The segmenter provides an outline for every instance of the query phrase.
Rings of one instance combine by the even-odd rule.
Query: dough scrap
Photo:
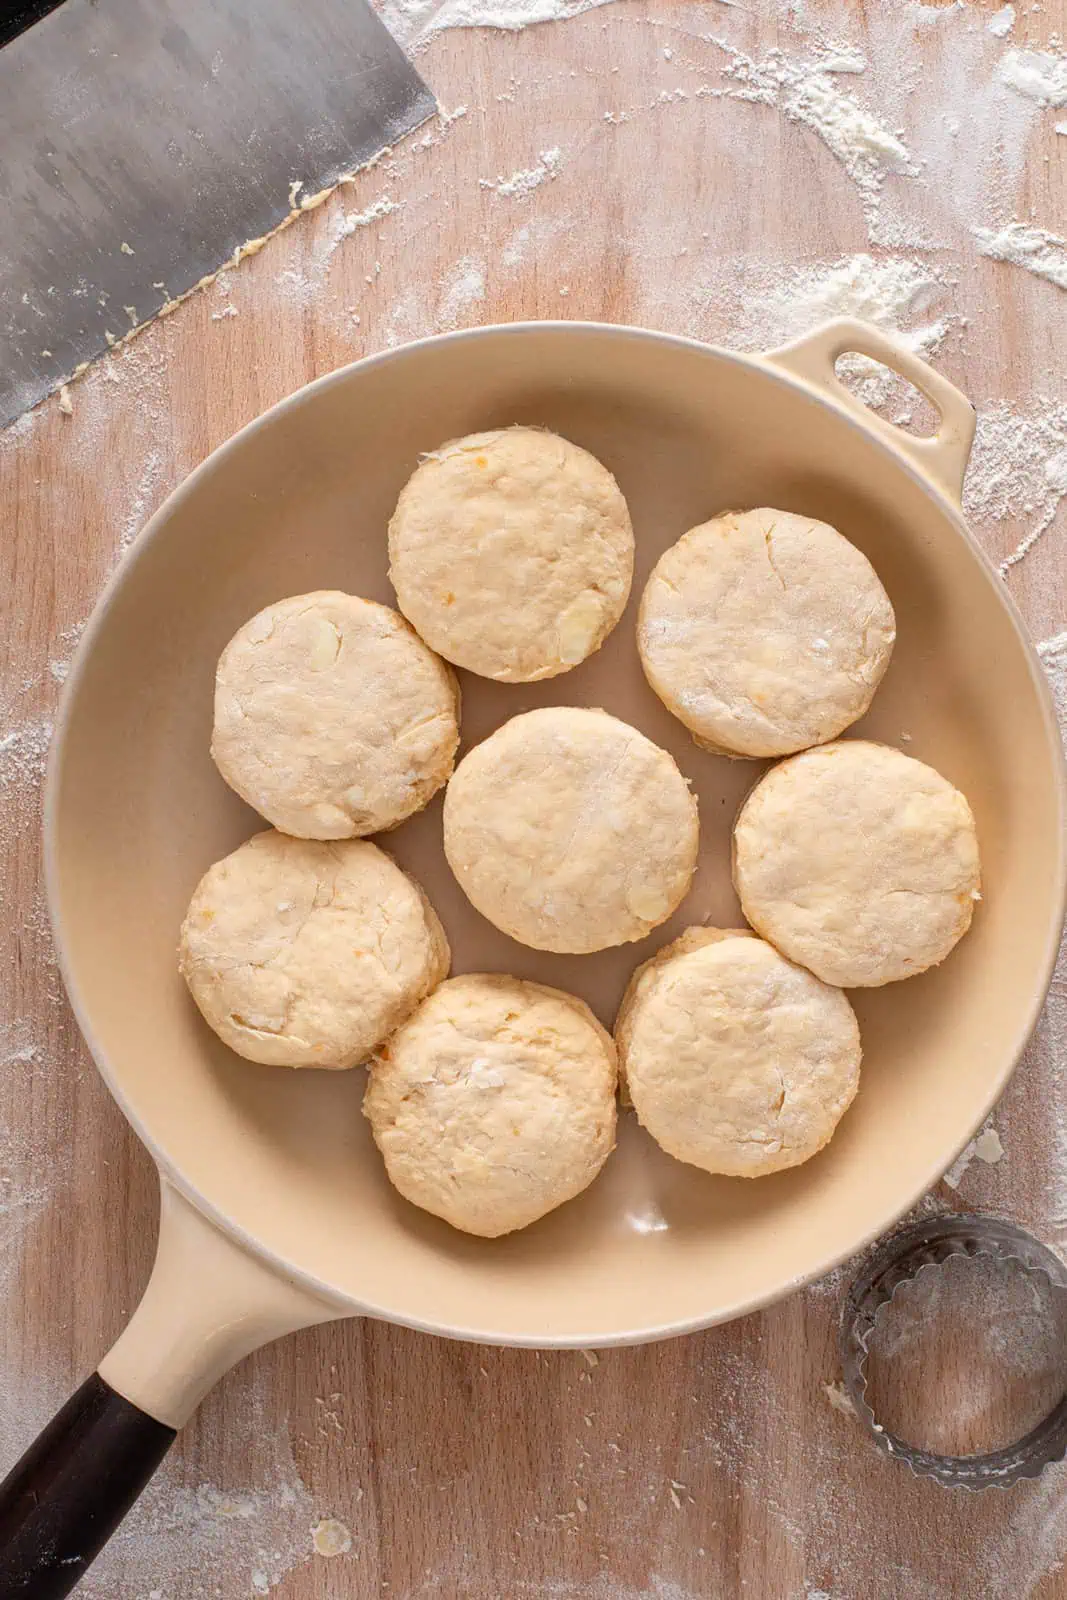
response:
[[[249,1060],[279,1066],[349,1068],[361,1062],[447,974],[451,956],[443,928],[421,887],[370,841],[327,842],[300,840],[270,829],[260,833],[208,869],[195,890],[181,931],[179,967],[205,1020],[228,1046]]]
[[[526,1226],[587,1188],[614,1147],[616,1069],[614,1043],[582,1001],[561,991],[507,976],[467,975],[444,982],[375,1054],[363,1106],[393,1185],[411,1202],[466,1232],[492,1238]]]
[[[965,797],[932,768],[886,745],[848,740],[807,751],[773,767],[754,788],[740,810],[734,830],[734,881],[746,918],[761,935],[826,982],[844,987],[875,987],[911,977],[943,961],[969,927],[980,889],[979,853],[973,815]]]
[[[223,652],[217,667],[212,755],[226,783],[276,827],[305,839],[342,839],[391,829],[424,806],[450,776],[458,743],[459,692],[455,676],[391,607],[336,591],[318,591],[270,604],[240,628]]]
[[[724,514],[688,532],[659,559],[644,591],[639,609],[638,646],[644,671],[653,690],[703,748],[730,756],[765,757],[791,753],[833,739],[865,713],[888,665],[895,637],[895,617],[889,598],[868,558],[830,525],[792,513],[762,508]]]
[[[640,939],[673,913],[688,890],[698,855],[698,804],[671,756],[634,728],[597,709],[553,705],[514,717],[464,757],[449,785],[444,806],[444,851],[461,887],[478,910],[500,930],[534,949],[583,954]]]
[[[784,958],[773,947],[744,930],[694,929],[685,933],[635,972],[616,1021],[616,1040],[635,1110],[643,1126],[670,1155],[711,1173],[752,1178],[800,1164],[825,1147],[858,1088],[861,1049],[858,1023],[845,995]]]
[[[472,435],[446,444],[423,460],[401,494],[389,528],[390,574],[401,610],[432,648],[460,667],[502,682],[522,682],[548,678],[573,668],[599,648],[625,609],[632,578],[634,541],[627,505],[611,473],[587,451],[549,432],[524,426]]]

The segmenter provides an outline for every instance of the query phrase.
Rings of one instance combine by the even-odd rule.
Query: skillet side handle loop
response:
[[[967,397],[934,368],[874,325],[843,317],[827,323],[784,347],[764,353],[763,360],[833,397],[838,403],[863,417],[866,426],[888,440],[915,463],[956,505],[960,504],[964,476],[974,436],[976,421],[975,408]],[[858,353],[880,362],[914,385],[939,413],[937,432],[928,437],[917,437],[892,424],[865,405],[838,378],[835,368],[837,360],[846,353]]]
[[[69,1593],[145,1487],[182,1425],[206,1393],[230,1366],[255,1349],[286,1333],[352,1313],[351,1306],[331,1303],[296,1285],[222,1233],[163,1179],[159,1241],[152,1276],[131,1322],[94,1373],[60,1411],[0,1486],[0,1597],[4,1600],[60,1600]]]
[[[52,1419],[0,1486],[0,1593],[8,1600],[61,1600],[73,1588],[144,1489],[175,1438],[175,1430],[160,1423],[123,1398],[94,1373]]]

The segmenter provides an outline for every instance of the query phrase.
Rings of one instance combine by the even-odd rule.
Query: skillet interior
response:
[[[211,457],[152,518],[93,620],[68,685],[48,804],[50,898],[68,985],[97,1060],[136,1128],[188,1195],[294,1272],[391,1319],[465,1336],[519,1343],[631,1341],[735,1316],[815,1275],[889,1225],[946,1166],[997,1097],[1038,1013],[1059,931],[1063,876],[1059,744],[1037,668],[999,583],[946,505],[906,463],[843,412],[758,362],[636,330],[559,324],[490,329],[428,341],[340,371],[278,406]],[[698,879],[679,913],[644,944],[582,958],[537,954],[498,935],[467,904],[442,861],[439,801],[384,842],[426,885],[452,940],[455,970],[508,970],[583,994],[608,1024],[631,967],[691,922],[738,920],[728,870],[730,819],[760,767],[702,754],[644,685],[633,641],[635,606],[651,564],[689,526],[728,506],[773,504],[825,517],[872,558],[898,610],[897,652],[870,714],[855,730],[930,760],[966,792],[977,812],[986,892],[971,934],[939,972],[855,997],[866,1048],[861,1093],[828,1150],[801,1169],[757,1181],[714,1179],[669,1159],[625,1116],[618,1149],[592,1190],[528,1231],[494,1243],[466,1238],[394,1196],[360,1114],[363,1073],[293,1073],[240,1062],[202,1024],[175,970],[176,930],[203,868],[263,825],[222,783],[208,757],[214,662],[239,623],[274,598],[334,586],[389,602],[384,525],[418,454],[453,435],[516,421],[547,425],[591,449],[616,473],[633,512],[639,550],[631,607],[606,646],[582,668],[540,686],[497,686],[463,675],[465,746],[517,711],[552,702],[597,704],[633,722],[674,754],[701,798],[702,856]]]

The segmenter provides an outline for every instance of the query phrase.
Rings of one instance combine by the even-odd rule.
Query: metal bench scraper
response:
[[[270,231],[291,210],[290,187],[300,179],[304,196],[325,188],[432,115],[435,99],[365,0],[33,0],[0,1],[0,427],[39,401],[76,369],[224,263],[237,247]]]

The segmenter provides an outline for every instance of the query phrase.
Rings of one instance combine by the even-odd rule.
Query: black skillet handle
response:
[[[113,1390],[98,1374],[91,1375],[59,1411],[0,1485],[0,1595],[5,1600],[60,1600],[72,1590],[145,1487],[175,1438],[175,1430],[154,1419]]]

